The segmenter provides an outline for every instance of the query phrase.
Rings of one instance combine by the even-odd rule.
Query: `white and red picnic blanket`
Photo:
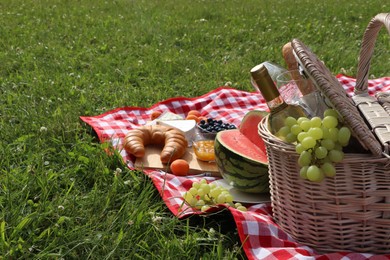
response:
[[[128,130],[146,124],[153,110],[170,111],[184,117],[191,110],[199,110],[203,116],[217,118],[238,126],[240,121],[247,112],[253,110],[268,110],[265,102],[261,95],[255,92],[247,92],[227,87],[221,87],[201,96],[192,98],[178,97],[168,99],[160,102],[148,108],[136,107],[126,107],[118,108],[96,116],[81,116],[81,120],[93,128],[101,142],[109,141],[118,149],[124,161],[129,168],[133,169],[135,159],[127,154],[121,147],[122,139]],[[390,255],[377,255],[346,252],[319,254],[314,250],[298,243],[277,226],[272,217],[272,209],[270,203],[247,205],[248,211],[243,213],[231,207],[227,208],[233,216],[237,227],[239,236],[248,259],[329,259],[358,260],[369,259],[373,260],[390,259]],[[187,207],[183,202],[182,196],[191,186],[193,182],[205,178],[210,181],[216,180],[216,177],[180,177],[158,170],[147,170],[143,172],[148,175],[154,184],[168,208],[177,218],[184,218],[196,214],[204,214]],[[390,77],[369,80],[369,94],[373,96],[376,92],[385,91],[390,91]],[[337,75],[338,79],[349,94],[352,94],[356,79],[343,75]],[[224,208],[223,207],[211,209],[217,211]]]

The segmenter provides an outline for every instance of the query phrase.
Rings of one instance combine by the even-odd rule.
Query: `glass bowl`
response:
[[[214,144],[215,138],[217,133],[205,133],[197,132],[194,138],[192,145],[195,154],[197,158],[198,159],[202,161],[206,161],[210,162],[215,161]]]

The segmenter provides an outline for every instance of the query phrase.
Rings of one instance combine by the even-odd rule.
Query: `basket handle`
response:
[[[364,33],[359,57],[357,76],[356,81],[356,85],[354,91],[355,95],[366,93],[368,92],[368,80],[370,64],[377,36],[383,24],[387,29],[387,30],[390,35],[390,13],[380,13],[373,18],[368,25]]]

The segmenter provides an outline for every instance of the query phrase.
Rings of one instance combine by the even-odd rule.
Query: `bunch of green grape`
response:
[[[186,203],[192,207],[200,210],[203,212],[207,211],[209,208],[215,206],[219,204],[226,204],[235,208],[241,211],[247,211],[247,208],[240,203],[233,203],[233,197],[228,190],[223,187],[219,186],[214,183],[207,183],[206,179],[202,179],[197,182],[193,182],[192,187],[188,191],[184,193],[183,197]]]
[[[342,126],[338,119],[338,113],[333,109],[327,109],[324,113],[323,118],[318,117],[314,117],[310,119],[303,117],[296,119],[288,116],[285,120],[284,125],[279,131],[279,135],[287,142],[296,144],[295,150],[299,155],[298,163],[300,167],[300,176],[305,179],[315,182],[320,182],[326,177],[332,177],[336,175],[336,170],[334,164],[342,161],[344,157],[343,147],[347,146],[351,137],[351,133],[348,127]]]

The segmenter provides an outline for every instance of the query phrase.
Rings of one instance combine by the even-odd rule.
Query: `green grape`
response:
[[[209,193],[211,189],[209,184],[206,184],[202,183],[200,188],[204,191],[205,194],[208,194]]]
[[[214,188],[216,189],[211,189],[209,195],[210,193],[210,197],[215,198],[216,198],[221,194],[222,190],[218,187]]]
[[[338,124],[338,121],[336,117],[332,116],[327,116],[323,118],[322,122],[323,126],[329,129],[332,128],[336,128]]]
[[[306,117],[301,117],[297,119],[295,124],[293,119],[285,122],[290,128],[290,135],[295,135],[297,142],[295,146],[295,150],[299,155],[298,164],[301,168],[299,173],[301,178],[316,182],[320,182],[326,177],[333,177],[336,173],[334,163],[341,162],[344,158],[342,147],[347,145],[351,137],[351,133],[348,127],[337,128],[339,124],[339,116],[337,111],[333,109],[327,109],[324,113],[323,120],[319,117],[314,117],[310,119]],[[293,138],[289,137],[289,141],[292,142]]]
[[[298,159],[298,163],[301,167],[310,165],[312,159],[312,155],[311,153],[307,151],[303,151],[300,155]]]
[[[310,166],[304,166],[301,168],[299,173],[301,178],[306,179],[307,179],[307,171],[309,167]]]
[[[303,130],[304,131],[306,132],[310,129],[311,125],[310,121],[308,120],[306,121],[302,121],[299,125]]]
[[[308,136],[304,138],[301,142],[301,144],[302,144],[304,148],[309,149],[313,148],[316,144],[316,140],[312,137],[310,136]]]
[[[348,145],[351,135],[351,133],[348,127],[343,126],[343,127],[340,128],[338,132],[338,142],[343,146],[344,146]]]
[[[240,210],[245,211],[247,210],[245,206],[243,206],[239,203],[233,204],[233,195],[226,189],[213,183],[209,184],[207,182],[205,179],[201,179],[200,181],[194,182],[189,190],[183,194],[183,198],[187,204],[196,209],[198,209],[204,212],[208,210],[211,207],[218,204],[224,204],[232,206]]]
[[[339,141],[338,140],[338,131],[340,131],[336,128],[330,128],[329,131],[329,139],[330,139],[335,142]]]
[[[328,151],[331,150],[333,150],[335,146],[334,140],[333,142],[331,139],[324,139],[322,140],[321,141],[321,146],[325,147]]]
[[[323,126],[321,128],[323,132],[323,137],[321,138],[325,139],[329,139],[330,138],[329,129]]]
[[[223,193],[222,193],[216,198],[216,202],[219,204],[222,204],[226,202],[226,195]]]
[[[198,193],[196,194],[202,197],[205,196],[206,192],[201,188],[200,187],[197,191]]]
[[[307,137],[308,137],[308,133],[306,132],[302,132],[297,135],[297,140],[300,142],[302,142],[303,139]]]
[[[303,146],[302,144],[298,143],[295,148],[296,152],[299,154],[300,154],[304,151],[306,151],[306,150]]]
[[[232,203],[233,201],[233,196],[230,194],[226,194],[225,197],[226,202],[228,203]]]
[[[297,141],[297,136],[292,133],[288,133],[286,137],[285,136],[285,141],[289,143],[293,143]]]
[[[186,192],[183,196],[184,200],[188,201],[187,202],[194,198],[194,197],[190,192]]]
[[[310,119],[310,123],[311,127],[321,127],[322,123],[322,119],[319,117],[313,117]]]
[[[328,116],[332,116],[336,118],[337,120],[339,116],[337,111],[334,109],[326,109],[324,112],[324,118]]]
[[[201,207],[201,211],[204,212],[206,212],[209,208],[210,210],[210,206],[209,205],[205,205]]]
[[[192,197],[188,197],[185,199],[188,204],[193,207],[195,207],[197,203],[197,199],[195,197],[191,196]]]
[[[308,121],[310,120],[306,117],[299,117],[297,120],[297,124],[299,125],[304,121]]]
[[[332,162],[329,157],[329,155],[328,156],[320,160],[322,164],[327,162],[332,163]],[[329,153],[329,151],[327,152]]]
[[[308,134],[316,140],[318,140],[322,138],[323,136],[323,132],[321,128],[319,127],[313,127],[309,129]]]
[[[290,130],[291,132],[292,133],[297,136],[297,135],[303,131],[303,130],[298,124],[294,124],[296,125],[291,126]]]
[[[337,163],[342,161],[344,157],[344,153],[342,151],[336,150],[332,150],[330,151],[329,151],[328,155],[330,160],[333,162]]]
[[[324,173],[326,177],[334,177],[336,174],[336,170],[333,164],[329,162],[326,162],[321,165],[321,169]]]
[[[315,165],[312,165],[308,167],[307,172],[307,177],[310,181],[317,182],[321,182],[324,178],[324,174],[319,167]]]
[[[247,211],[247,208],[246,207],[241,205],[242,206],[236,207],[237,210],[245,212]]]
[[[201,183],[199,182],[193,182],[192,187],[197,188],[195,189],[199,189],[201,185]]]
[[[328,154],[328,150],[324,147],[322,146],[320,146],[316,148],[315,151],[315,155],[317,159],[322,159],[326,158],[327,154]]]
[[[290,116],[286,118],[284,124],[286,126],[290,127],[290,128],[297,123],[297,119],[293,117]]]
[[[199,199],[196,203],[196,208],[200,209],[205,205],[205,201],[200,199],[200,201]]]
[[[198,192],[198,189],[194,187],[191,187],[188,192],[191,194],[195,196]]]
[[[337,143],[335,143],[335,145],[333,149],[333,150],[342,151],[343,151],[343,148],[341,144]]]
[[[278,132],[278,135],[282,137],[286,137],[289,132],[290,134],[290,127],[286,126],[284,126],[280,128]]]

